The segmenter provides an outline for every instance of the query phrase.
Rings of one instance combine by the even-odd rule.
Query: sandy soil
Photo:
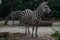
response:
[[[42,26],[38,28],[38,38],[34,38],[36,37],[32,38],[30,37],[31,35],[32,34],[28,35],[23,35],[25,36],[21,37],[21,40],[25,40],[23,39],[30,40],[56,40],[56,39],[50,36],[54,31],[53,29],[60,30],[60,27],[52,26],[54,27],[49,26],[45,27],[47,26],[43,27]],[[12,26],[12,21],[9,21],[8,24],[10,25],[4,25],[4,21],[1,21],[0,24],[0,32],[5,32],[16,33],[20,33],[24,34],[25,33],[25,29],[24,26],[16,26],[18,25],[19,21],[15,21],[15,26]],[[32,27],[28,28],[30,29],[30,33],[32,33]]]

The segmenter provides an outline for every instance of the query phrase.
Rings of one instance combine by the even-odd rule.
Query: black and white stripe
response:
[[[26,9],[22,12],[24,13],[22,14],[29,13],[33,10],[27,9]]]

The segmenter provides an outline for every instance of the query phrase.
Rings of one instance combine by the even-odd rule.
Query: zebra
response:
[[[37,33],[38,27],[41,21],[41,19],[44,14],[44,13],[48,13],[49,14],[51,12],[51,10],[47,4],[48,4],[48,2],[44,2],[40,4],[39,5],[36,10],[32,11],[28,13],[25,13],[24,17],[23,18],[24,19],[24,25],[25,25],[25,34],[27,34],[27,32],[28,32],[28,34],[30,34],[29,27],[31,25],[32,26],[32,36],[31,37],[33,37],[33,32],[34,32],[34,25],[36,28],[35,28],[36,30],[35,30],[35,36],[38,37]],[[27,31],[28,30],[28,31]]]
[[[20,20],[19,26],[21,23],[21,26],[23,22],[22,18],[23,16],[21,15],[25,15],[23,13],[23,11],[19,10],[15,11],[12,11],[5,19],[5,25],[7,25],[9,19],[11,18],[13,21],[13,26],[14,24],[14,19],[16,19],[16,18]]]

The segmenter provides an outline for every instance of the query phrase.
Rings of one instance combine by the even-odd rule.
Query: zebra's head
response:
[[[47,4],[49,3],[47,2],[43,2],[40,6],[43,13],[50,13],[51,11],[51,10]]]

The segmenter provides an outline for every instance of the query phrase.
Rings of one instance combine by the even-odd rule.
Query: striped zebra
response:
[[[24,18],[23,16],[25,27],[25,34],[29,33],[28,34],[30,33],[29,28],[30,24],[32,27],[32,36],[33,38],[34,29],[34,25],[36,27],[35,30],[35,36],[37,37],[38,36],[37,33],[38,27],[41,21],[42,15],[44,15],[44,13],[48,13],[48,15],[51,11],[51,10],[47,4],[48,4],[48,2],[44,2],[40,4],[39,4],[38,8],[34,11],[28,12],[30,13],[25,13]]]
[[[5,19],[5,25],[7,25],[9,19],[12,19],[13,23],[14,26],[14,21],[15,19],[19,19],[20,23],[18,24],[21,25],[23,24],[22,20],[23,22],[22,18],[24,14],[23,15],[23,11],[17,10],[19,11],[12,11]]]
[[[27,9],[26,9],[22,12],[24,13],[22,14],[29,13],[33,10]]]

